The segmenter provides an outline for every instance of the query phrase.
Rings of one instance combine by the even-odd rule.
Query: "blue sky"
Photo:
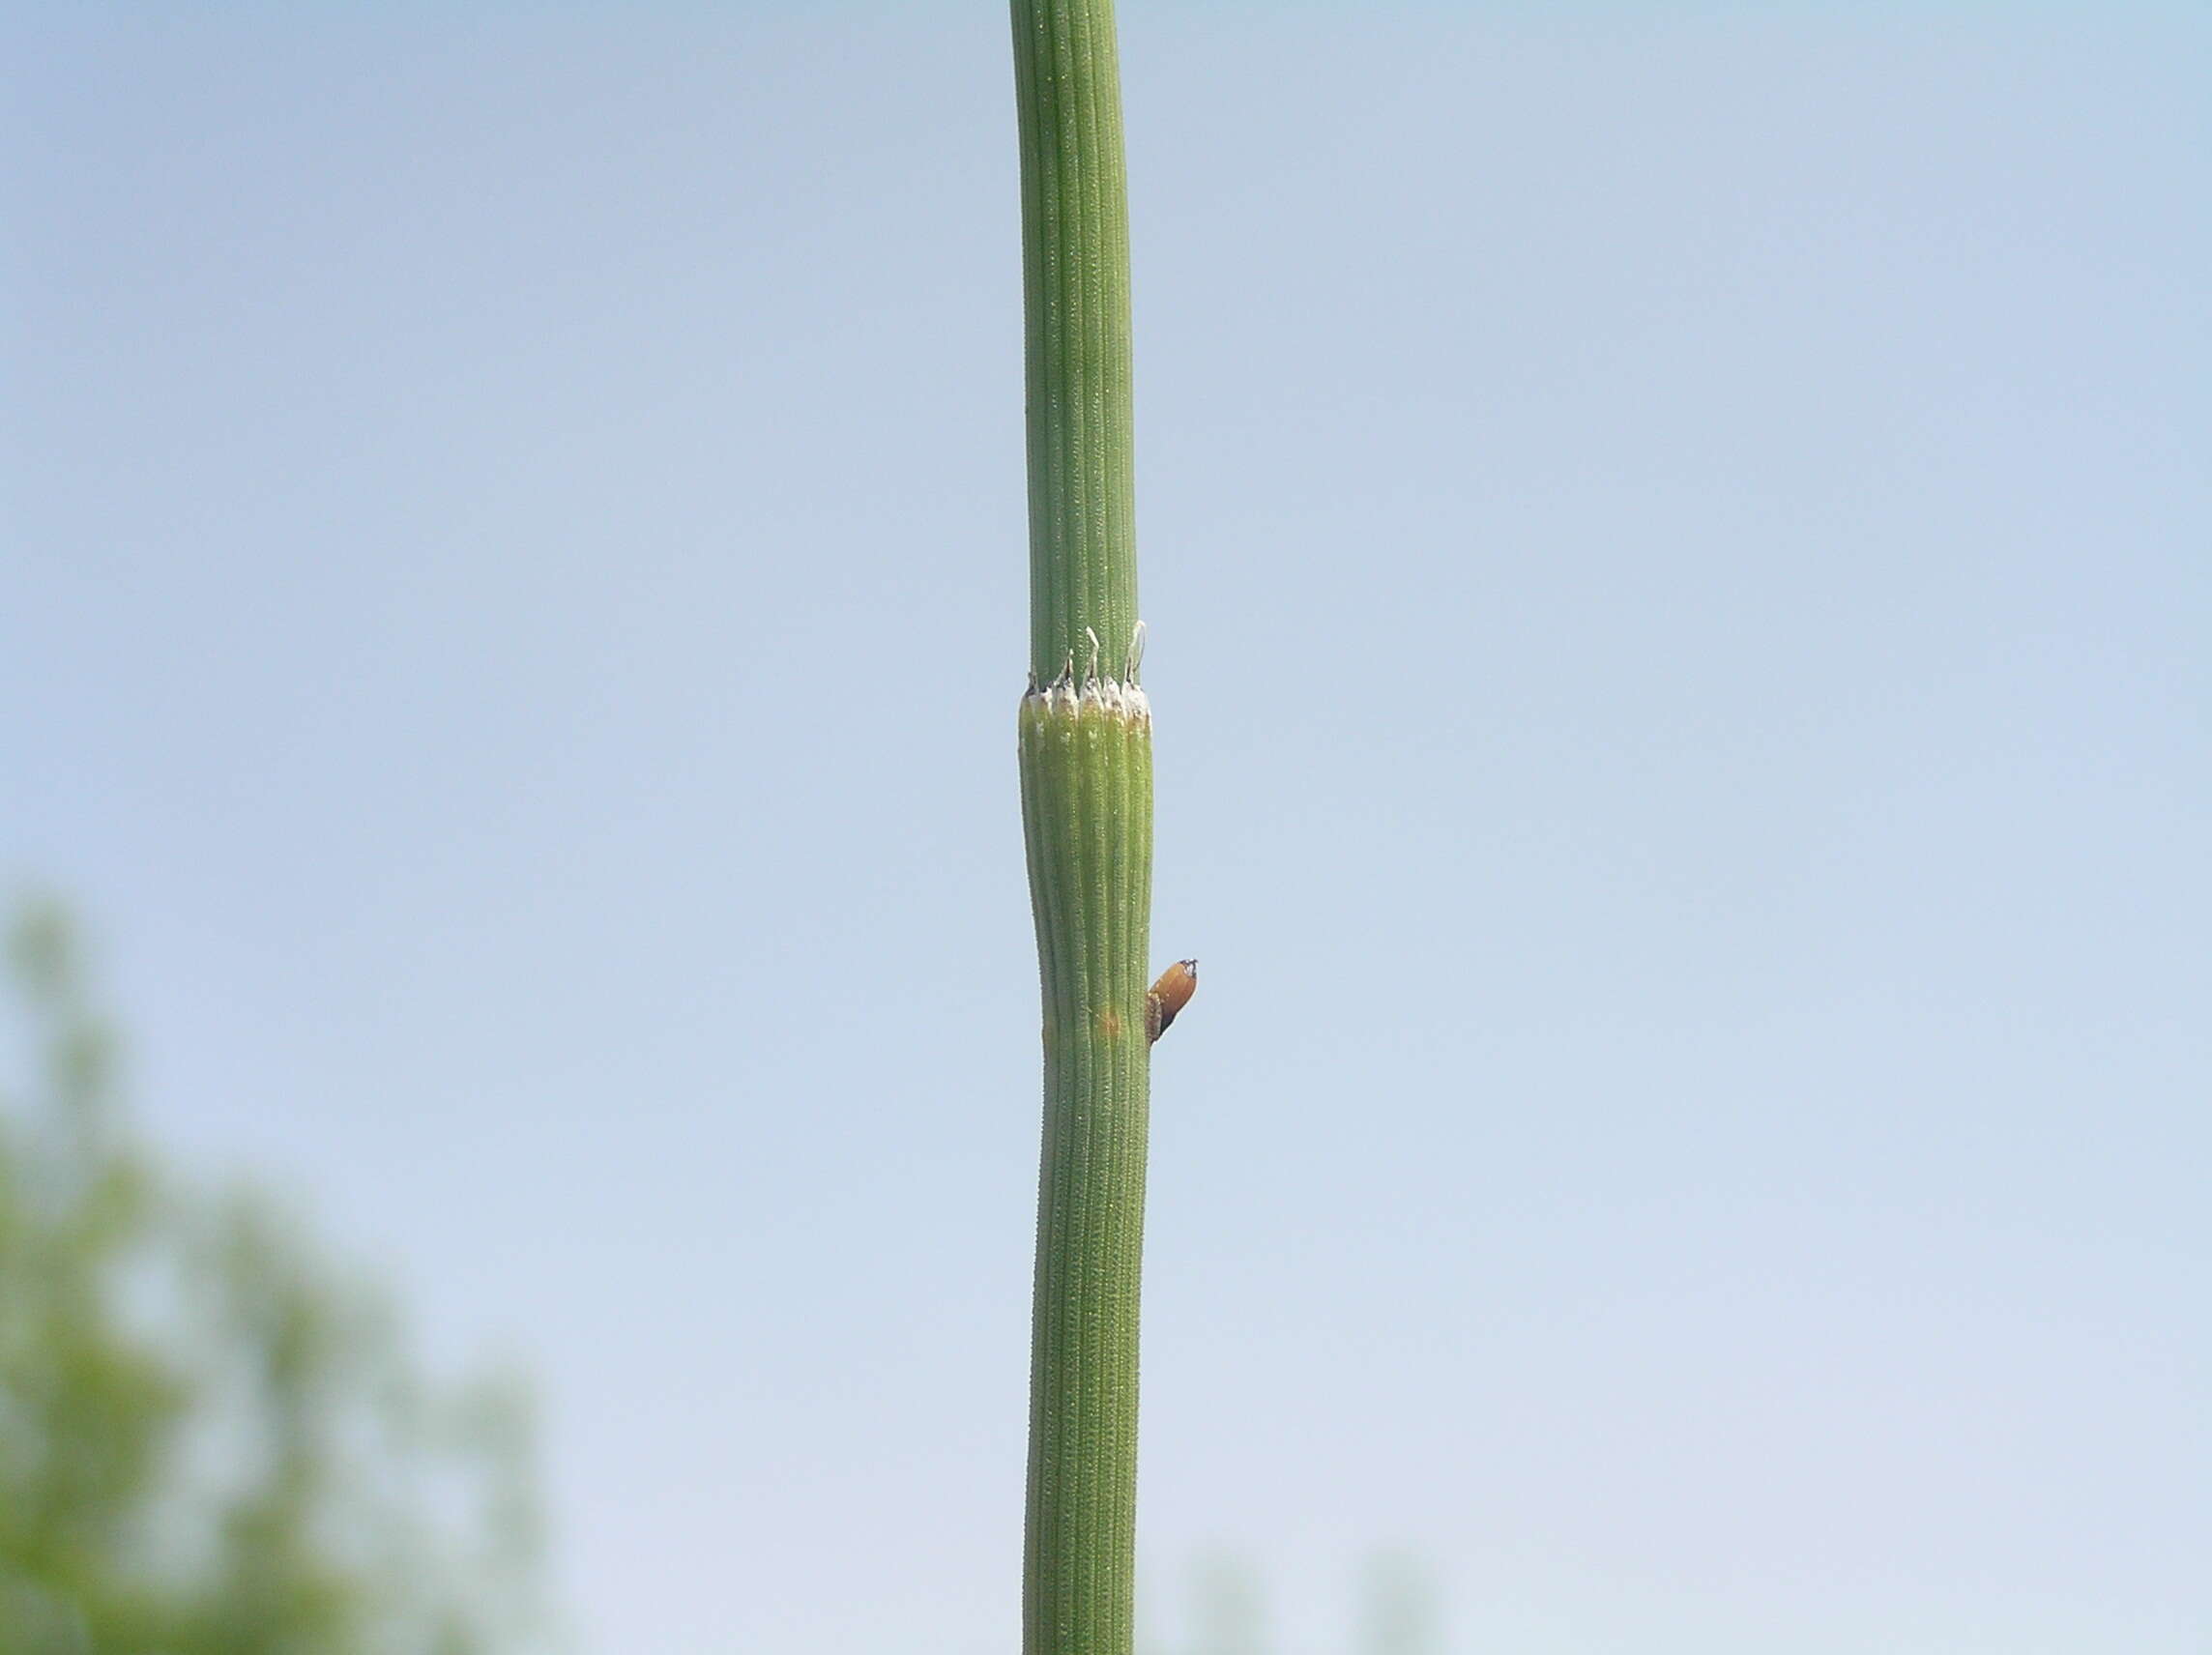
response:
[[[1428,1559],[1459,1650],[2066,1655],[2202,1649],[2212,1634],[2212,1324],[2205,770],[2212,22],[2183,7],[1471,8],[1128,4],[1122,15],[1136,290],[1140,539],[1160,774],[1156,944],[1206,969],[1156,1066],[1141,1543],[1168,1640],[1190,1559],[1228,1549],[1270,1580],[1283,1655],[1333,1650],[1360,1556],[1392,1546]],[[986,1655],[1014,1640],[1036,1084],[1034,986],[1012,761],[1026,631],[1014,143],[1004,16],[992,7],[15,8],[0,25],[10,166],[0,178],[0,875],[68,893],[99,943],[148,1128],[208,1173],[249,1168],[392,1277],[437,1361],[512,1353],[539,1379],[564,1594],[589,1649]]]

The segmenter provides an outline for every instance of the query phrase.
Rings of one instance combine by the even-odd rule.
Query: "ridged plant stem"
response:
[[[1111,0],[1012,0],[1021,152],[1032,568],[1031,683],[1018,718],[1022,798],[1043,999],[1044,1114],[1034,1291],[1024,1592],[1024,1655],[1128,1655],[1132,1645],[1139,1305],[1149,1076],[1146,1002],[1151,849],[1150,711],[1135,681],[1138,623],[1132,511],[1127,239],[1117,66]]]
[[[1112,0],[1012,0],[1021,161],[1032,588],[1032,673],[1048,683],[1072,660],[1078,672],[1091,672],[1094,633],[1098,674],[1114,680],[1128,676],[1132,633],[1139,619],[1134,547],[1127,218],[1116,42]]]

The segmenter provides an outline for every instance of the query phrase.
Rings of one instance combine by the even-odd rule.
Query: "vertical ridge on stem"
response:
[[[1024,1655],[1128,1655],[1132,1644],[1139,1307],[1149,1076],[1146,1004],[1151,849],[1150,714],[1134,679],[1138,628],[1133,510],[1127,225],[1112,0],[1012,0],[1021,163],[1032,603],[1030,684],[1018,716],[1025,831],[1043,993],[1044,1107],[1036,1236],[1024,1586]]]
[[[1044,1122],[1039,1180],[1025,1581],[1026,1655],[1126,1655],[1132,1629],[1139,1308],[1150,1043],[1146,1019],[1151,774],[1149,709],[1132,685],[1064,681],[1024,697],[1019,719],[1022,787],[1043,991]]]
[[[1129,641],[1138,617],[1133,534],[1132,421],[1127,223],[1117,47],[1111,0],[1014,0],[1012,11],[1022,169],[1027,431],[1032,565],[1032,672],[1041,683],[1055,678],[1067,658],[1114,680],[1127,676]],[[1093,668],[1086,656],[1087,629],[1101,642],[1102,654]]]

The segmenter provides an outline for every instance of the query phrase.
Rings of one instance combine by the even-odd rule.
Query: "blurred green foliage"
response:
[[[1353,1655],[1441,1655],[1443,1644],[1435,1590],[1426,1571],[1410,1555],[1386,1552],[1369,1558],[1360,1583],[1355,1627],[1349,1648]],[[1189,1600],[1190,1640],[1172,1646],[1178,1655],[1277,1655],[1278,1646],[1271,1635],[1266,1593],[1255,1571],[1235,1556],[1217,1555],[1204,1560],[1192,1577]],[[1149,1655],[1163,1655],[1162,1644],[1148,1642]]]
[[[1192,1597],[1198,1655],[1266,1655],[1265,1597],[1257,1578],[1247,1566],[1233,1557],[1218,1556],[1205,1560],[1194,1577]]]
[[[1441,1627],[1435,1592],[1426,1571],[1410,1555],[1386,1552],[1369,1559],[1360,1601],[1360,1649],[1363,1655],[1438,1655],[1442,1643]]]
[[[10,1051],[25,1080],[0,1092],[0,1655],[484,1655],[543,1646],[528,1398],[512,1380],[441,1389],[416,1377],[391,1317],[375,1295],[324,1262],[297,1222],[252,1192],[205,1193],[164,1171],[130,1132],[117,1098],[113,1038],[88,1005],[71,926],[51,903],[23,911],[9,937]]]

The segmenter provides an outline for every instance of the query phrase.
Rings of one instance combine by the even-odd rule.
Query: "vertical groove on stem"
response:
[[[1030,1655],[1127,1655],[1132,1628],[1139,1293],[1145,1171],[1149,1054],[1145,1008],[1150,890],[1150,747],[1148,711],[1141,692],[1112,681],[1062,682],[1024,697],[1019,723],[1024,809],[1043,982],[1045,1091],[1038,1207],[1025,1584],[1025,1650]]]
[[[1047,683],[1072,659],[1079,672],[1124,679],[1138,612],[1134,555],[1127,221],[1115,31],[1111,0],[1012,0],[1022,168],[1027,415],[1032,558],[1032,673]]]
[[[1040,963],[1045,1083],[1034,1289],[1024,1590],[1024,1655],[1129,1655],[1132,1640],[1139,1304],[1149,1075],[1146,1005],[1151,848],[1150,713],[1133,679],[1137,599],[1134,553],[1127,230],[1112,0],[1012,0],[1021,158],[1032,597],[1031,685],[1018,717],[1025,833]]]

